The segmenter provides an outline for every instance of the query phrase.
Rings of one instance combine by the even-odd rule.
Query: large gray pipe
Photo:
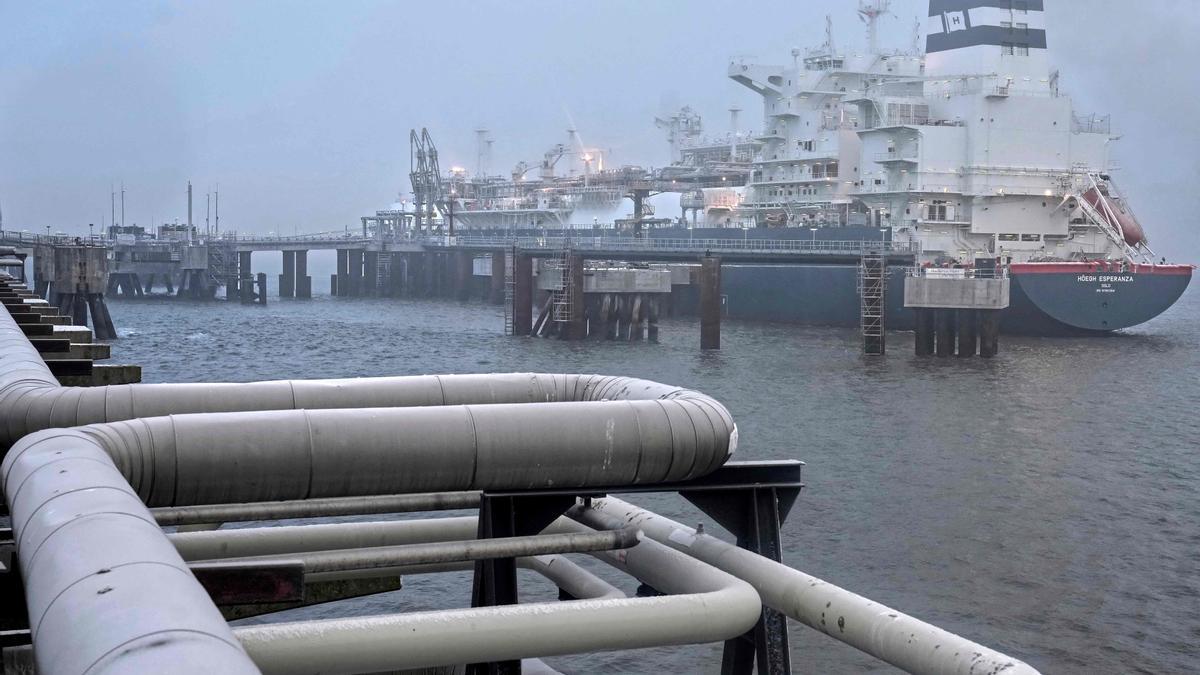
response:
[[[516,388],[540,403],[331,410],[298,410],[180,415],[36,432],[15,443],[0,467],[0,484],[12,515],[39,669],[44,674],[81,673],[101,661],[113,672],[144,672],[163,662],[196,662],[197,671],[254,672],[220,616],[145,507],[436,491],[546,487],[591,487],[684,479],[705,474],[723,464],[736,445],[736,430],[723,407],[705,396],[642,381],[580,376],[468,376],[464,378],[399,378],[418,388],[436,384],[443,403],[516,396]],[[8,384],[38,370],[30,360],[0,363]],[[42,385],[49,395],[65,388]],[[182,665],[172,672],[192,672]]]
[[[188,413],[347,408],[384,408],[478,404],[673,400],[690,410],[680,424],[698,423],[697,433],[706,435],[708,429],[731,440],[730,451],[736,444],[736,428],[726,409],[712,398],[695,391],[635,378],[569,374],[564,375],[536,374],[439,375],[319,380],[293,380],[241,383],[132,384],[101,387],[61,387],[40,356],[8,313],[0,310],[0,450],[29,433],[43,429]]]
[[[802,623],[879,659],[912,673],[935,675],[1037,675],[1038,671],[1021,661],[812,576],[786,566],[615,498],[592,500],[592,509],[576,508],[571,514],[591,526],[601,528],[637,527],[654,540],[712,565],[752,584],[760,593],[763,603]]]

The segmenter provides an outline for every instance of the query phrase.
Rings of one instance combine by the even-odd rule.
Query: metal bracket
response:
[[[482,493],[478,533],[480,538],[536,534],[575,503],[576,499],[615,494],[677,492],[736,536],[738,546],[782,563],[781,527],[803,488],[801,477],[804,463],[796,460],[731,462],[701,478],[681,482],[623,486],[587,490],[556,488]],[[723,675],[744,675],[753,672],[756,660],[760,674],[790,673],[790,656],[786,617],[766,607],[753,630],[726,642],[722,665]],[[476,565],[472,601],[476,607],[517,603],[515,560],[480,561]],[[498,663],[473,664],[468,667],[468,675],[520,674],[519,660]]]

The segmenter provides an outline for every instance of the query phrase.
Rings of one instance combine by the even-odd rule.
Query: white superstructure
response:
[[[729,76],[764,97],[763,142],[740,213],[742,222],[773,226],[827,226],[864,225],[890,229],[894,239],[920,241],[927,260],[1002,256],[1016,261],[1043,258],[1071,259],[1149,256],[1141,231],[1109,179],[1109,146],[1113,140],[1107,118],[1078,115],[1047,64],[1043,0],[931,0],[925,25],[926,51],[853,53],[835,48],[831,30],[823,47],[804,53],[794,49],[791,66],[767,66],[738,61],[731,64]],[[873,32],[879,3],[863,7]]]

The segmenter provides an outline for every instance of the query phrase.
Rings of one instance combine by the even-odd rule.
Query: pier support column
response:
[[[311,299],[312,295],[312,288],[311,277],[307,272],[307,255],[308,251],[302,250],[295,252],[294,265],[294,283],[295,297],[299,299]]]
[[[505,295],[505,278],[506,274],[505,265],[505,253],[501,251],[491,253],[491,274],[489,282],[489,294],[488,299],[491,304],[503,304]]]
[[[238,252],[239,259],[240,301],[244,304],[249,304],[254,302],[254,278],[251,265],[251,251],[242,251]]]
[[[363,253],[363,276],[362,287],[360,291],[360,295],[368,297],[373,297],[378,294],[379,280],[378,281],[379,258],[379,252],[371,250],[365,250]]]
[[[566,331],[565,339],[572,340],[581,340],[585,338],[587,331],[586,314],[584,304],[584,262],[582,256],[573,253],[568,263],[568,269],[570,275],[568,289],[571,306],[571,316],[565,327]]]
[[[962,357],[971,357],[976,355],[978,339],[976,310],[967,309],[959,309],[956,311],[957,317],[957,356]]]
[[[647,323],[647,337],[650,342],[657,343],[659,339],[659,332],[658,321],[662,296],[667,294],[653,294],[646,296],[648,300]]]
[[[343,249],[337,249],[337,271],[331,280],[331,285],[333,288],[333,295],[340,297],[348,296],[350,287],[349,274],[349,250]]]
[[[936,319],[936,356],[941,357],[952,356],[955,352],[955,310],[949,309],[936,309],[935,313]]]
[[[720,349],[721,314],[721,262],[719,257],[706,256],[702,258],[699,273],[700,297],[701,349]]]
[[[533,320],[533,258],[523,254],[516,254],[513,259],[513,305],[510,311],[513,318],[513,336],[530,336]]]
[[[261,272],[256,275],[257,299],[258,304],[265,305],[267,304],[267,277],[266,273]]]
[[[349,276],[349,291],[348,295],[352,297],[361,297],[363,294],[363,269],[364,251],[361,249],[350,249],[348,252]]]
[[[282,272],[279,276],[279,297],[284,298],[288,298],[295,297],[296,283],[296,252],[285,250],[282,253]]]
[[[454,297],[459,301],[465,301],[470,299],[471,284],[473,277],[473,270],[474,254],[468,251],[458,251],[453,254],[453,261],[454,267],[453,271],[454,279],[453,283]]]
[[[915,317],[915,355],[920,356],[930,356],[934,354],[935,338],[935,310],[928,308],[921,307],[914,309]]]
[[[979,355],[986,358],[994,357],[998,352],[998,338],[1000,323],[1000,310],[990,309],[986,310],[978,310],[979,318]]]

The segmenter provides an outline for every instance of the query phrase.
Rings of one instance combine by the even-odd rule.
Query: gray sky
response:
[[[198,219],[203,220],[205,191],[220,183],[223,225],[249,231],[311,231],[348,225],[408,191],[408,130],[428,126],[442,154],[442,165],[475,166],[474,127],[486,125],[495,140],[493,170],[506,170],[520,160],[534,162],[574,124],[587,144],[612,149],[612,163],[664,164],[669,152],[653,116],[684,103],[700,110],[710,130],[725,132],[730,104],[744,107],[743,126],[760,126],[761,108],[753,95],[724,77],[730,55],[753,55],[766,62],[785,63],[790,47],[820,44],[826,13],[833,13],[838,44],[850,47],[866,44],[853,0],[773,1],[665,0],[361,2],[260,1],[36,3],[0,0],[0,202],[7,227],[77,232],[108,217],[110,183],[126,183],[126,222],[144,224],[186,217],[185,181],[195,183]],[[1147,227],[1152,245],[1173,259],[1200,257],[1195,221],[1200,210],[1200,73],[1200,2],[1189,0],[1047,0],[1051,57],[1079,111],[1113,113],[1114,128],[1124,135],[1117,149],[1120,182]],[[881,25],[881,44],[906,48],[926,0],[897,0]]]

